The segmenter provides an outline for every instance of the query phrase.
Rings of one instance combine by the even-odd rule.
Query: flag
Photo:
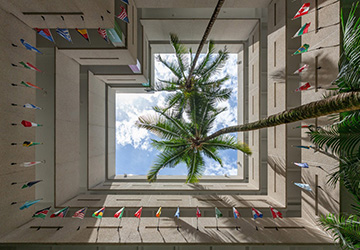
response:
[[[284,218],[282,216],[282,213],[275,209],[271,207],[270,208],[271,212],[274,219],[278,217],[280,218]]]
[[[122,7],[120,7],[122,11],[121,12],[117,17],[118,18],[126,22],[127,23],[129,23],[129,21],[125,8],[121,6]]]
[[[72,40],[68,29],[65,29],[57,28],[56,31],[59,35],[69,42],[72,42]]]
[[[76,218],[83,219],[85,216],[87,208],[85,207],[81,209],[77,211],[76,211],[72,217],[72,218]]]
[[[31,82],[25,82],[23,81],[20,83],[26,87],[32,88],[36,89],[43,90],[43,88],[41,88],[35,85],[30,83]]]
[[[28,62],[24,63],[26,62],[20,61],[22,62],[18,62],[22,65],[23,65],[24,68],[29,69],[40,72],[43,72],[37,68],[33,65]]]
[[[105,29],[98,28],[97,32],[98,30],[98,32],[104,40],[108,43],[109,43],[108,37]]]
[[[25,141],[24,140],[23,145],[24,147],[28,147],[43,144],[38,142]]]
[[[51,33],[49,29],[44,29],[34,28],[35,31],[40,35],[50,41],[55,43],[52,37]]]
[[[36,52],[40,54],[44,54],[36,48],[32,46],[23,39],[20,39],[21,42],[26,49],[29,50]]]
[[[21,189],[27,188],[32,186],[42,181],[43,180],[39,180],[37,181],[32,181],[27,183],[23,185]]]
[[[87,29],[79,29],[75,28],[76,31],[84,38],[89,42],[89,39]]]
[[[309,184],[299,183],[295,183],[293,184],[307,191],[312,191],[311,186],[310,188]]]
[[[43,109],[37,106],[32,104],[27,103],[23,105],[24,108],[33,109],[40,110]]]
[[[123,216],[125,207],[122,208],[114,214],[114,217],[117,218],[121,219]]]
[[[297,166],[304,168],[309,168],[309,165],[306,163],[295,163],[297,162],[293,163]]]
[[[62,218],[65,217],[68,211],[69,207],[66,207],[54,213],[49,217],[51,218],[58,217]]]
[[[197,206],[196,214],[197,218],[201,217],[201,213],[199,208]]]
[[[315,125],[303,125],[295,127],[296,128],[310,128],[314,126]]]
[[[309,82],[305,84],[296,89],[295,92],[297,92],[307,90],[311,87],[310,83]]]
[[[161,215],[161,207],[159,207],[158,212],[157,210],[156,217],[158,217],[158,219]]]
[[[295,19],[307,14],[308,14],[310,7],[310,3],[306,3],[302,5],[302,6],[296,14],[293,19]]]
[[[233,214],[235,219],[240,218],[240,214],[234,206],[233,208]]]
[[[35,218],[40,218],[45,219],[51,207],[51,206],[37,211],[36,211],[32,217]]]
[[[297,148],[310,149],[312,147],[310,146],[296,146]]]
[[[92,217],[100,219],[102,218],[105,210],[105,207],[102,207],[102,208],[93,213]]]
[[[298,74],[308,69],[309,65],[306,64],[294,72],[294,74]]]
[[[129,4],[128,0],[120,0],[123,2],[128,5]]]
[[[308,50],[310,46],[311,45],[305,44],[299,48],[295,53],[294,51],[294,55],[300,54],[308,51]]]
[[[263,214],[258,210],[254,208],[252,208],[252,214],[254,219],[261,218],[263,217]]]
[[[22,210],[31,206],[39,202],[40,200],[41,202],[41,199],[37,199],[39,200],[27,201],[18,209]]]
[[[223,215],[220,210],[216,207],[215,208],[215,217],[218,218],[222,217]]]
[[[35,127],[42,126],[42,125],[28,121],[24,120],[22,120],[21,124],[25,127]]]
[[[304,34],[308,33],[308,29],[309,29],[311,23],[309,22],[310,23],[305,23],[295,34],[293,37],[293,38],[298,37]]]
[[[175,217],[179,218],[180,216],[180,212],[179,207],[178,207],[174,216]]]
[[[34,166],[45,162],[43,161],[35,161],[33,162],[24,162],[19,165],[22,167],[29,167]]]
[[[142,207],[138,209],[134,215],[136,217],[140,219],[141,218],[142,208]]]

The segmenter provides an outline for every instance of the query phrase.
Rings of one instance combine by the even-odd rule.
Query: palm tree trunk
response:
[[[190,88],[190,82],[196,63],[199,57],[203,47],[209,35],[213,25],[215,22],[222,6],[225,1],[226,0],[219,0],[211,18],[206,29],[198,48],[192,64],[191,67],[188,78],[186,82],[186,87]]]
[[[233,126],[222,129],[216,132],[200,141],[201,142],[207,141],[214,138],[224,134],[236,132],[242,132],[254,130],[271,127],[283,124],[291,123],[299,121],[323,116],[335,113],[339,113],[349,111],[360,110],[360,92],[347,92],[349,93],[344,93],[325,99],[317,101],[302,105],[298,107],[275,114],[268,117],[255,122],[250,123],[246,124]]]

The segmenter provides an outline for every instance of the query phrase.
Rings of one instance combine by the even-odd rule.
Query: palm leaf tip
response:
[[[239,145],[239,150],[246,154],[251,155],[252,153],[252,152],[249,146],[247,145],[249,144],[243,143],[238,143]]]

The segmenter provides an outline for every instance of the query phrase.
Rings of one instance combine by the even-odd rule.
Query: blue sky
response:
[[[150,145],[152,139],[156,139],[156,136],[144,129],[136,128],[135,123],[139,116],[153,113],[152,107],[157,105],[161,107],[165,105],[166,92],[158,92],[151,94],[117,94],[116,99],[116,174],[119,175],[125,173],[129,175],[146,175],[156,158],[158,151]],[[225,83],[225,87],[229,87],[233,88],[233,92],[229,101],[223,102],[217,105],[228,108],[228,110],[219,115],[215,123],[214,131],[237,123],[237,54],[230,54],[229,59],[223,69],[217,73],[216,77],[220,78],[229,73],[230,79]],[[220,155],[223,160],[224,166],[223,168],[217,163],[209,159],[206,160],[206,167],[204,175],[237,175],[237,152],[233,150],[220,151]],[[155,60],[155,79],[168,79],[172,78],[171,72],[160,63]],[[166,168],[160,171],[160,175],[186,175],[187,171],[185,165],[180,165],[175,168]],[[161,56],[167,60],[175,60],[174,54],[162,54]]]

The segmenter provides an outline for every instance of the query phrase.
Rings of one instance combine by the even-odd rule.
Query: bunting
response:
[[[296,89],[295,92],[303,91],[308,90],[311,86],[309,82],[305,84]]]
[[[122,20],[127,23],[129,23],[129,21],[125,8],[121,6],[122,7],[120,7],[122,11],[121,12],[117,17],[118,18]]]
[[[36,89],[43,90],[43,88],[41,88],[29,82],[26,82],[22,81],[21,84],[26,87]]]
[[[258,210],[254,208],[252,208],[252,214],[254,219],[261,218],[263,217],[263,214]]]
[[[35,31],[40,35],[50,41],[55,43],[51,34],[50,30],[48,29],[44,29],[34,28]]]
[[[216,218],[219,218],[223,216],[223,215],[220,210],[216,207],[215,208],[215,214]]]
[[[301,167],[302,168],[309,168],[309,165],[306,163],[295,163],[297,162],[293,163],[297,166]]]
[[[102,207],[102,208],[93,213],[92,217],[100,219],[102,218],[105,210],[105,207]]]
[[[271,212],[273,217],[273,219],[278,218],[283,218],[282,213],[275,209],[271,207],[270,208]]]
[[[61,36],[63,38],[69,42],[72,42],[72,40],[68,29],[64,28],[57,28],[56,30],[57,34]]]
[[[41,145],[43,143],[38,142],[24,141],[23,144],[24,147],[29,147],[37,145]]]
[[[41,201],[41,199],[37,199],[39,200],[27,201],[18,209],[22,210],[31,206]]]
[[[296,52],[295,51],[293,55],[296,55],[301,54],[307,52],[310,46],[309,44],[306,44],[302,45]]]
[[[196,215],[197,218],[201,217],[201,212],[199,208],[197,206]]]
[[[305,23],[295,34],[293,37],[293,38],[301,36],[304,34],[308,33],[309,29],[311,23],[309,22],[310,23]]]
[[[121,219],[123,216],[125,207],[122,208],[114,214],[114,217],[117,218]]]
[[[42,72],[41,70],[37,68],[33,65],[28,62],[24,63],[26,62],[20,61],[22,62],[18,62],[22,65],[23,65],[24,68],[36,71],[38,72]]]
[[[293,18],[294,19],[298,18],[304,15],[308,14],[310,7],[310,3],[306,3],[302,5],[302,6]]]
[[[87,29],[79,29],[75,28],[76,31],[85,39],[89,42],[89,38],[88,34]]]
[[[32,217],[35,218],[40,218],[45,219],[48,213],[51,208],[51,206],[37,211],[36,211]]]
[[[306,64],[304,65],[300,68],[293,73],[295,74],[299,74],[308,69],[309,65]]]
[[[179,218],[180,216],[180,211],[179,207],[178,207],[174,216],[175,217]]]
[[[158,217],[158,219],[161,215],[161,209],[163,208],[159,207],[158,212],[157,210],[156,217]]]
[[[42,181],[43,180],[37,180],[39,181],[35,181],[27,182],[27,183],[23,185],[21,189],[32,187],[34,185]]]
[[[140,219],[141,217],[142,211],[142,207],[138,209],[134,215],[136,217]]]
[[[308,185],[310,184],[299,183],[295,183],[293,184],[307,191],[310,191],[311,193],[312,190],[310,186]]]
[[[86,212],[87,208],[85,207],[81,209],[77,211],[76,211],[72,217],[73,218],[75,218],[84,219]]]
[[[27,103],[22,106],[25,108],[32,109],[39,110],[43,109],[35,105],[28,103]]]
[[[109,42],[106,30],[104,29],[98,28],[98,30],[97,30],[101,37],[108,43],[109,43]]]
[[[24,127],[38,127],[43,125],[32,122],[24,120],[22,120],[21,123]]]
[[[36,48],[32,46],[23,39],[20,39],[20,41],[26,49],[40,54],[44,54]]]
[[[66,215],[68,211],[69,207],[66,207],[54,213],[50,216],[50,218],[61,217],[59,218],[64,218]]]
[[[129,1],[127,0],[120,0],[123,2],[128,5],[129,5]]]
[[[240,218],[240,214],[234,206],[233,208],[233,214],[235,219]]]
[[[35,161],[33,162],[24,162],[19,165],[22,167],[28,167],[35,166],[39,164],[46,162],[44,161]]]

